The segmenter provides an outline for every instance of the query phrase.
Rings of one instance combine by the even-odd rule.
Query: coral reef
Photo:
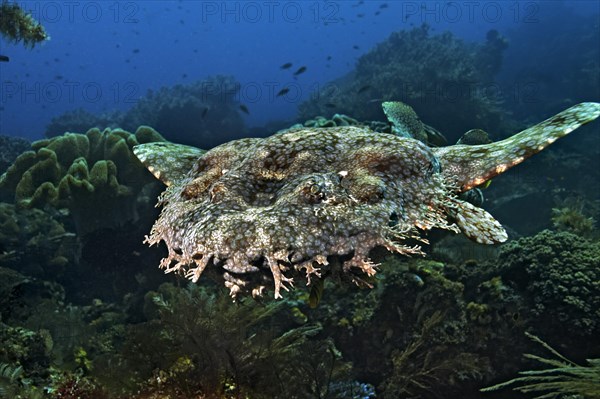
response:
[[[90,129],[86,134],[69,133],[53,138],[34,142],[31,146],[32,150],[21,154],[14,163],[0,178],[0,198],[11,201],[21,208],[41,208],[68,209],[76,230],[80,236],[103,227],[109,227],[121,224],[128,220],[136,220],[138,216],[136,198],[146,184],[151,182],[150,177],[131,151],[132,147],[138,144],[165,140],[157,132],[150,128],[142,126],[133,134],[119,129],[111,130]]]
[[[30,148],[30,142],[24,139],[16,137],[0,135],[0,174],[4,173],[9,166],[13,163],[17,156],[24,152]]]
[[[596,221],[590,214],[600,215],[600,204],[596,203],[591,203],[580,197],[568,197],[559,202],[558,206],[552,208],[552,222],[555,229],[561,231],[568,231],[583,237],[590,238],[597,233],[595,226]]]
[[[550,337],[558,336],[563,337],[565,325],[571,326],[571,337],[594,337],[600,334],[600,270],[600,244],[596,241],[590,241],[568,232],[556,232],[545,230],[532,237],[525,237],[503,246],[497,261],[505,280],[509,283],[520,287],[528,303],[527,307],[531,315]],[[577,347],[587,347],[580,340]]]
[[[307,127],[322,128],[344,126],[360,126],[361,124],[356,120],[346,115],[340,114],[335,114],[329,119],[322,116],[317,116],[313,119],[309,119],[300,125],[295,125],[290,128],[291,129],[302,127]]]
[[[22,367],[24,375],[36,382],[40,382],[49,376],[50,356],[52,348],[52,341],[47,334],[47,332],[36,332],[25,328],[8,326],[0,323],[0,340],[3,344],[0,348],[0,364],[16,365],[16,367]]]
[[[74,133],[85,132],[92,128],[96,128],[103,130],[106,128],[114,129],[118,127],[118,122],[123,116],[119,113],[97,115],[89,112],[81,108],[75,110],[69,111],[53,118],[47,126],[45,132],[45,136],[49,138],[61,135],[68,132]],[[132,130],[138,127],[136,125]]]
[[[368,121],[360,122],[349,116],[342,114],[335,114],[329,119],[319,115],[307,120],[302,123],[297,123],[289,127],[277,131],[277,134],[282,134],[292,130],[303,128],[321,128],[336,127],[351,126],[366,127],[376,132],[387,133],[392,133],[392,126],[390,123],[378,121]]]
[[[0,203],[0,265],[14,269],[33,277],[60,278],[69,266],[75,264],[78,258],[78,241],[74,234],[69,232],[57,221],[48,214],[38,209],[17,209],[13,204]]]
[[[344,383],[351,385],[349,366],[343,360],[330,339],[316,338],[322,329],[314,324],[294,328],[283,316],[285,307],[282,302],[262,305],[248,299],[234,304],[216,292],[190,284],[184,289],[165,283],[156,292],[149,292],[146,296],[145,312],[149,321],[129,327],[120,362],[115,359],[105,359],[113,364],[122,364],[123,371],[113,370],[114,375],[123,372],[131,378],[138,377],[137,384],[144,383],[140,393],[132,398],[145,398],[155,394],[176,398],[204,397],[209,398],[251,397],[255,398],[292,397],[296,398],[339,397],[330,394],[330,385],[335,382],[338,386]],[[139,377],[152,378],[151,382],[139,381]],[[276,325],[269,321],[276,317],[280,320]],[[157,346],[166,349],[157,353]],[[103,378],[112,378],[109,374]]]
[[[486,42],[482,44],[467,44],[448,33],[431,35],[428,25],[410,30],[395,32],[385,41],[366,54],[360,57],[350,79],[344,78],[329,84],[337,90],[320,92],[299,107],[300,119],[307,119],[315,115],[328,115],[333,111],[346,113],[360,120],[380,120],[382,115],[379,105],[382,101],[402,101],[413,107],[424,122],[445,127],[444,131],[450,142],[455,142],[462,133],[474,126],[499,133],[507,133],[514,128],[508,124],[498,106],[497,99],[485,92],[485,85],[491,83],[499,67],[506,44],[505,40],[498,34],[489,34]],[[335,104],[335,108],[330,108],[328,104]]]
[[[45,31],[44,27],[29,14],[23,10],[17,2],[10,3],[6,0],[2,0],[0,7],[0,34],[5,37],[8,41],[16,43],[22,42],[27,47],[33,48],[37,44],[50,38]]]
[[[496,280],[488,281],[490,270],[473,264],[458,267],[430,260],[415,259],[379,254],[381,276],[373,282],[375,289],[358,291],[352,288],[329,285],[320,307],[309,313],[309,320],[323,320],[325,330],[330,332],[339,348],[352,363],[357,378],[375,385],[378,397],[387,398],[410,397],[477,397],[476,392],[482,381],[489,381],[497,375],[518,370],[518,360],[510,353],[496,349],[508,341],[520,348],[524,344],[512,338],[528,325],[514,315],[522,304],[517,293]]]
[[[244,124],[237,107],[235,98],[240,86],[233,77],[220,75],[187,85],[177,85],[171,88],[163,87],[154,92],[150,92],[136,103],[123,117],[119,124],[123,129],[133,129],[142,124],[152,126],[163,134],[169,141],[196,146],[202,148],[210,148],[244,135]]]
[[[152,126],[169,140],[174,142],[196,146],[202,148],[210,148],[228,141],[241,137],[245,131],[243,120],[239,113],[236,97],[240,86],[233,77],[217,75],[188,85],[177,85],[173,87],[162,87],[156,91],[150,91],[135,104],[131,109],[124,113],[116,112],[99,115],[95,115],[81,109],[68,112],[54,118],[46,128],[45,136],[52,137],[68,132],[82,132],[92,127],[97,127],[101,129],[119,127],[130,132],[143,125]]]
[[[335,114],[329,119],[322,116],[317,116],[302,123],[296,124],[287,129],[280,130],[278,133],[284,133],[288,131],[304,127],[315,128],[323,128],[347,126],[353,126],[366,127],[373,131],[393,134],[403,137],[413,138],[421,141],[426,144],[434,146],[438,146],[447,144],[445,137],[435,129],[422,123],[412,108],[404,103],[398,102],[385,102],[383,106],[390,123],[375,121],[370,121],[360,122],[355,119],[343,114]],[[479,142],[476,144],[483,144]]]

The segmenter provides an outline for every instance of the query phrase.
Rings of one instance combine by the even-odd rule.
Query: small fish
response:
[[[366,15],[364,13],[360,13],[355,16],[358,18],[362,18]]]
[[[325,105],[324,103],[325,107],[330,108],[334,108],[338,106],[334,103],[325,103]]]
[[[329,54],[326,59],[328,61],[330,61],[332,58],[331,54],[330,56]]]
[[[287,63],[286,63],[280,66],[280,69],[285,70],[285,69],[289,69],[293,64],[289,62]]]
[[[140,52],[141,51],[137,48],[136,48],[131,51],[135,54],[136,54]]]
[[[239,109],[243,112],[248,115],[250,114],[249,111],[249,109],[244,104],[240,104]]]
[[[353,49],[358,50],[359,50],[359,46],[357,45],[353,45]]]
[[[0,55],[0,62],[9,62],[9,58],[8,56]]]
[[[366,102],[370,104],[374,103],[378,103],[383,102],[383,99],[381,98],[376,98],[374,99],[370,99],[370,100]]]
[[[209,108],[207,106],[202,112],[201,116],[203,120],[205,118],[208,112]]]
[[[288,93],[291,90],[288,88],[284,88],[282,89],[277,93],[276,97],[279,97],[284,95]]]
[[[292,75],[297,76],[303,73],[307,70],[307,67],[305,66],[300,67],[296,72]]]
[[[383,3],[381,4],[380,4],[379,8],[382,9],[388,8],[388,4],[387,3]]]
[[[183,79],[187,78],[188,75],[185,73],[183,75],[182,73],[182,78],[185,78]]]
[[[56,80],[62,80],[63,78],[63,76],[61,75],[57,75],[53,78]]]
[[[371,88],[371,86],[369,85],[365,85],[358,89],[357,94],[359,94],[363,93]]]

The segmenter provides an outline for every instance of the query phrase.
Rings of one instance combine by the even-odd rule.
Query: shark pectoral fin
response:
[[[135,155],[154,176],[168,186],[172,185],[174,181],[182,179],[192,168],[197,161],[206,151],[194,147],[167,142],[153,142],[135,146],[132,151]]]
[[[493,216],[483,209],[466,202],[456,199],[453,201],[452,214],[456,223],[465,236],[481,244],[491,244],[500,243],[506,241],[508,237],[504,228]]]
[[[587,102],[578,104],[536,125],[526,129],[506,139],[488,144],[478,145],[457,145],[432,149],[441,164],[443,176],[456,187],[455,192],[463,192],[475,187],[504,172],[547,147],[558,139],[565,136],[581,126],[594,120],[600,116],[600,103]]]

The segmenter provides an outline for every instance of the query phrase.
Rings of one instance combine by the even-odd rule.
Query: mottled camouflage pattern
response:
[[[207,267],[223,280],[233,296],[243,293],[261,295],[266,287],[274,285],[275,297],[280,297],[281,288],[287,289],[298,272],[305,273],[308,280],[325,272],[362,283],[361,274],[374,275],[377,270],[367,254],[377,245],[402,254],[422,254],[415,242],[422,241],[419,231],[439,228],[460,231],[478,242],[487,244],[506,241],[506,231],[489,213],[457,198],[456,194],[476,186],[504,171],[578,127],[600,116],[600,104],[584,103],[573,107],[552,118],[501,142],[477,146],[454,146],[432,149],[414,139],[379,133],[361,127],[303,128],[262,139],[243,139],[224,144],[205,153],[194,148],[167,143],[151,143],[135,147],[134,153],[168,187],[158,200],[163,210],[146,241],[150,244],[166,243],[169,253],[160,265],[168,272],[182,272],[195,282]]]

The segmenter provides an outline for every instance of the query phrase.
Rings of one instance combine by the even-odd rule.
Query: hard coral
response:
[[[244,128],[243,120],[239,114],[235,99],[236,94],[241,86],[233,77],[219,75],[186,85],[177,85],[173,87],[163,87],[155,92],[151,91],[136,103],[122,118],[118,124],[125,129],[133,129],[142,124],[151,125],[163,134],[170,141],[197,146],[201,148],[209,148],[241,136]]]
[[[144,186],[152,181],[149,175],[131,152],[131,148],[137,144],[165,140],[157,132],[150,128],[142,126],[134,134],[118,129],[101,131],[97,129],[91,129],[85,134],[67,133],[61,136],[32,143],[31,150],[20,155],[9,169],[0,178],[0,191],[5,199],[14,201],[19,208],[65,208],[69,210],[78,233],[86,233],[102,227],[110,227],[137,218],[136,197]]]
[[[45,136],[51,137],[65,133],[95,127],[102,129],[118,126],[125,130],[132,131],[141,125],[151,125],[171,141],[206,148],[210,148],[241,136],[244,130],[244,123],[238,111],[237,102],[235,98],[240,86],[233,77],[218,75],[186,85],[176,85],[172,87],[162,87],[156,91],[149,90],[131,109],[124,113],[116,112],[95,115],[82,109],[67,112],[53,119],[46,129]]]
[[[370,99],[402,101],[413,107],[424,122],[434,124],[444,123],[444,133],[455,140],[463,133],[474,126],[484,129],[499,130],[498,125],[502,123],[496,101],[482,94],[482,87],[493,79],[500,61],[505,47],[497,43],[504,40],[500,37],[491,37],[485,44],[468,44],[448,33],[431,35],[427,24],[413,30],[393,32],[387,40],[359,58],[351,79],[343,78],[333,83],[337,89],[329,95],[321,93],[300,105],[300,119],[307,119],[315,115],[326,115],[331,112],[330,103],[336,104],[335,111],[341,110],[361,120],[376,120],[382,117],[379,102]]]
[[[546,230],[532,237],[526,237],[507,244],[502,247],[498,260],[499,267],[503,269],[504,278],[525,289],[525,294],[529,299],[532,313],[547,331],[559,333],[568,325],[574,336],[591,337],[600,335],[600,243],[587,240],[581,237],[568,232],[557,232]]]
[[[3,266],[18,270],[34,277],[46,277],[51,276],[60,277],[68,265],[76,261],[77,254],[75,250],[77,246],[77,241],[73,234],[66,231],[62,225],[46,213],[38,209],[17,209],[13,204],[0,203],[0,262]]]

